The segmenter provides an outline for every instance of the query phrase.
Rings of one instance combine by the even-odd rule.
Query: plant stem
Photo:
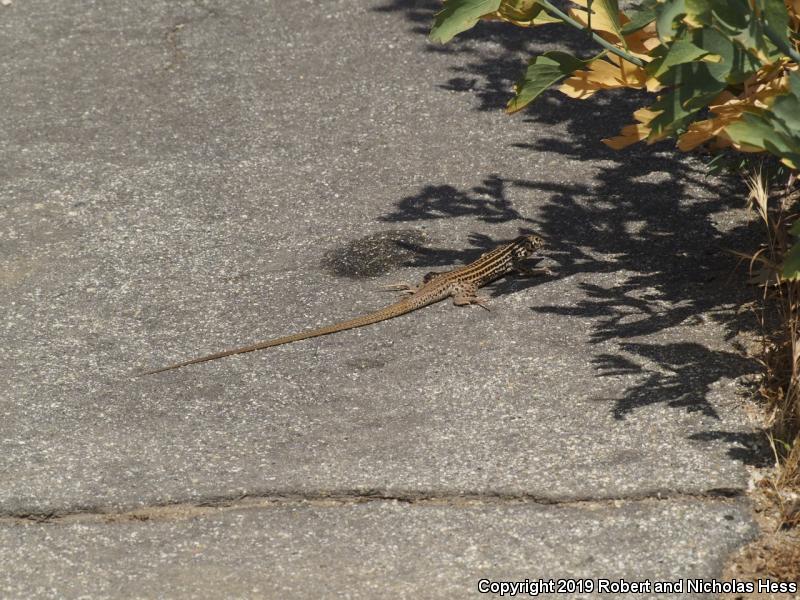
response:
[[[637,66],[642,67],[646,64],[640,59],[613,45],[595,33],[590,28],[592,39],[612,53]],[[586,27],[576,21],[546,0],[538,0],[538,4],[547,12],[554,16],[559,18],[566,23],[578,29],[585,30]]]
[[[796,63],[800,64],[800,54],[793,48],[770,27],[769,23],[764,23],[764,31],[768,38],[786,55],[793,59]]]

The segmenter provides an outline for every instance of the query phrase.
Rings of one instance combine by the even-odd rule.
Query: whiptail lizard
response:
[[[423,279],[423,283],[414,287],[402,283],[388,288],[407,292],[409,296],[380,310],[331,325],[197,358],[138,374],[137,376],[153,374],[225,357],[254,351],[360,327],[400,316],[452,296],[455,306],[477,304],[485,307],[485,299],[475,295],[479,288],[515,270],[527,275],[549,273],[548,269],[525,269],[519,262],[528,257],[545,243],[538,235],[525,235],[486,253],[472,263],[449,271],[428,273]]]

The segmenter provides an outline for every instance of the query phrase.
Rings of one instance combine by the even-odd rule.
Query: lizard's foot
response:
[[[395,283],[397,284],[392,284],[379,288],[380,291],[398,291],[403,293],[412,294],[418,290],[417,286],[412,286],[406,283]]]
[[[546,275],[551,276],[555,274],[548,268],[533,268],[517,267],[516,270],[517,274],[523,277],[530,277]]]
[[[488,306],[488,299],[474,294],[475,293],[460,293],[453,297],[453,303],[458,306],[473,305],[477,305],[487,310],[491,310]]]

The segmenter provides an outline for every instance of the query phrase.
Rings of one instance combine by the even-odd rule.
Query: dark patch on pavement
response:
[[[415,248],[423,242],[424,236],[420,231],[413,229],[397,229],[384,231],[357,239],[344,246],[326,252],[321,262],[323,268],[335,275],[353,278],[373,277],[388,273],[394,268],[407,264],[416,255]]]

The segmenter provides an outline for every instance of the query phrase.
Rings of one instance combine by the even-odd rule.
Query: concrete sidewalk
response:
[[[666,581],[720,577],[727,555],[756,535],[745,499],[749,467],[765,461],[760,436],[748,425],[740,377],[756,369],[739,352],[741,278],[723,247],[750,248],[741,191],[705,175],[703,166],[658,147],[614,153],[598,142],[628,121],[634,104],[609,94],[581,104],[552,93],[513,119],[501,110],[526,56],[584,41],[484,23],[452,45],[434,48],[426,39],[436,1],[247,2],[18,0],[0,10],[2,166],[0,170],[0,358],[0,596],[4,598],[290,598],[479,598],[478,582],[569,578]],[[542,263],[554,277],[503,281],[490,288],[492,312],[443,303],[375,326],[138,379],[129,376],[137,371],[355,316],[393,300],[378,287],[471,261],[489,247],[531,230],[549,239]],[[591,593],[539,597],[632,597]],[[713,598],[699,593],[642,597]]]

